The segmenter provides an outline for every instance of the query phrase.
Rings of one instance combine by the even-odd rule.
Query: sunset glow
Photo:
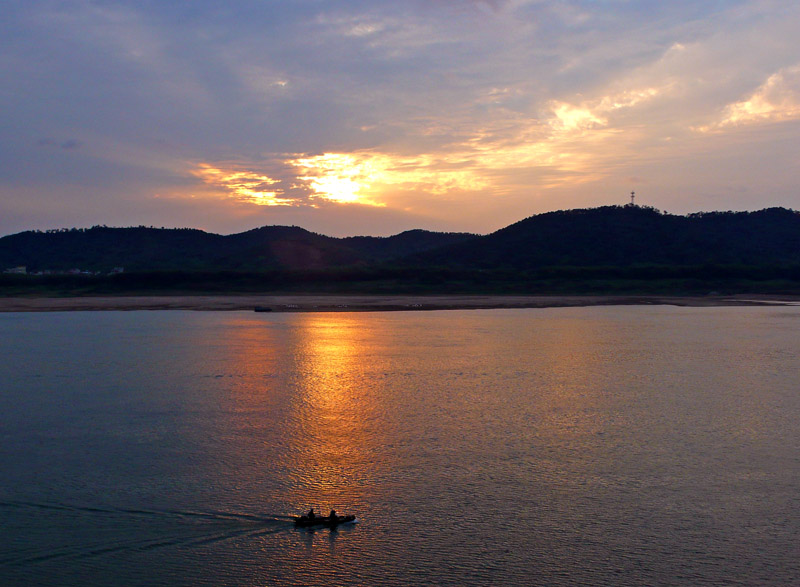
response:
[[[298,179],[308,183],[315,195],[335,202],[346,203],[351,203],[355,202],[372,205],[381,205],[371,200],[368,195],[368,190],[376,180],[376,175],[378,171],[372,161],[366,159],[358,160],[352,155],[330,153],[318,156],[291,160],[288,162],[299,169]]]
[[[631,3],[561,2],[364,3],[267,3],[244,0],[222,14],[203,0],[186,5],[157,5],[115,0],[108,3],[12,3],[4,13],[2,74],[8,91],[0,93],[0,106],[14,124],[5,126],[0,144],[0,232],[63,226],[146,223],[233,232],[271,224],[294,224],[337,237],[371,232],[383,236],[414,228],[488,232],[525,217],[550,210],[624,204],[633,189],[641,203],[678,214],[719,208],[749,210],[771,206],[800,207],[793,149],[800,135],[800,46],[796,41],[800,3],[746,0],[729,3],[648,3],[646,11]]]
[[[291,201],[280,197],[283,191],[269,188],[280,181],[249,171],[242,171],[231,169],[222,169],[206,163],[200,163],[192,173],[202,179],[205,183],[220,189],[228,197],[259,205],[269,206],[286,205]]]

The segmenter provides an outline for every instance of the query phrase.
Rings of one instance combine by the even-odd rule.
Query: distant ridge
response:
[[[170,229],[147,227],[116,228],[97,226],[87,229],[66,229],[46,231],[28,231],[0,238],[0,271],[14,266],[25,266],[29,272],[79,270],[107,272],[119,266],[127,271],[223,271],[312,270],[377,263],[472,239],[475,235],[464,233],[440,233],[421,230],[408,231],[391,237],[361,237],[335,238],[317,234],[295,226],[266,226],[241,233],[223,236],[194,229]]]
[[[77,269],[104,272],[123,266],[126,272],[169,271],[193,272],[321,271],[343,268],[382,271],[391,268],[426,271],[441,269],[468,271],[498,271],[521,272],[549,268],[746,266],[751,267],[800,266],[800,213],[780,207],[753,212],[706,212],[681,216],[664,213],[652,208],[628,205],[550,212],[529,217],[486,236],[413,230],[389,237],[328,237],[293,226],[267,226],[232,235],[222,236],[193,229],[123,228],[98,227],[41,232],[29,231],[0,238],[0,270],[25,265],[29,272]]]
[[[800,213],[782,208],[770,208],[755,212],[706,212],[680,216],[663,213],[653,208],[627,205],[553,212],[532,216],[486,236],[413,256],[412,264],[481,269],[505,268],[523,270],[547,267],[628,267],[636,265],[688,266],[693,265],[765,265],[800,264]]]

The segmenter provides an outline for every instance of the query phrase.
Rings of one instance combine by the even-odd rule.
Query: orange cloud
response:
[[[720,120],[708,125],[695,128],[698,132],[711,132],[726,128],[765,122],[773,122],[800,119],[800,66],[783,69],[773,74],[746,99],[726,106]]]
[[[322,155],[292,159],[287,162],[301,170],[298,179],[307,183],[316,197],[343,203],[353,202],[376,206],[385,206],[385,202],[380,201],[380,194],[390,188],[425,191],[434,194],[442,194],[452,190],[474,190],[489,187],[488,182],[469,169],[457,169],[452,161],[446,156],[423,155],[415,156],[405,156],[367,151],[359,151],[351,153],[327,153]]]
[[[282,198],[283,190],[270,188],[280,181],[268,176],[256,173],[250,170],[240,170],[233,167],[223,168],[206,163],[200,163],[191,173],[206,183],[227,193],[228,197],[259,205],[272,206],[289,205],[293,203],[292,199]]]
[[[277,155],[261,163],[200,163],[192,173],[206,183],[223,191],[227,197],[255,204],[271,206],[317,206],[324,202],[342,205],[355,204],[379,207],[400,205],[410,210],[407,197],[401,194],[424,194],[430,198],[447,198],[449,194],[469,192],[478,195],[502,194],[511,189],[528,188],[534,176],[537,188],[554,188],[600,180],[608,174],[609,141],[616,140],[614,152],[617,157],[624,145],[618,139],[626,133],[613,126],[612,113],[636,106],[661,94],[664,89],[645,87],[611,94],[575,104],[551,101],[549,116],[542,119],[503,120],[498,126],[475,129],[459,141],[442,146],[440,151],[412,155],[366,150],[347,152],[328,152],[317,155]],[[415,195],[416,206],[428,206]]]

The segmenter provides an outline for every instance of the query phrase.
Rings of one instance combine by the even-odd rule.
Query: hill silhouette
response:
[[[754,212],[721,212],[699,213],[682,216],[666,214],[649,207],[631,206],[614,206],[546,213],[525,219],[486,236],[414,256],[408,260],[412,264],[482,269],[512,269],[521,270],[565,266],[580,267],[652,265],[677,266],[704,265],[780,265],[800,263],[800,213],[782,208],[772,208]]]
[[[384,261],[474,238],[470,233],[437,233],[419,230],[405,232],[391,237],[362,237],[336,238],[324,236],[293,226],[267,226],[236,234],[224,236],[193,229],[168,229],[147,227],[117,228],[99,226],[88,229],[65,229],[50,231],[28,231],[0,238],[0,269],[25,265],[29,271],[65,271],[73,269],[108,272],[115,267],[122,267],[127,271],[258,271],[282,269],[295,270],[314,270],[345,266],[357,266]]]
[[[25,292],[25,288],[54,288],[60,291],[337,291],[385,293],[408,291],[432,293],[469,292],[525,292],[710,291],[714,290],[791,292],[800,291],[800,212],[775,207],[754,212],[707,212],[678,216],[639,206],[610,206],[545,213],[533,216],[485,236],[412,230],[389,237],[327,237],[298,227],[267,226],[232,235],[217,235],[193,229],[121,228],[101,227],[24,232],[0,238],[0,269],[25,265],[29,272],[59,272],[78,269],[108,274],[114,267],[124,267],[125,275],[80,282],[24,276],[0,276],[0,294]]]

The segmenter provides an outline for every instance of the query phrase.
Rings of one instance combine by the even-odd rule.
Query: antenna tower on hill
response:
[[[634,200],[635,198],[635,192],[633,191],[631,191],[631,200],[630,205],[631,207],[635,206]]]

